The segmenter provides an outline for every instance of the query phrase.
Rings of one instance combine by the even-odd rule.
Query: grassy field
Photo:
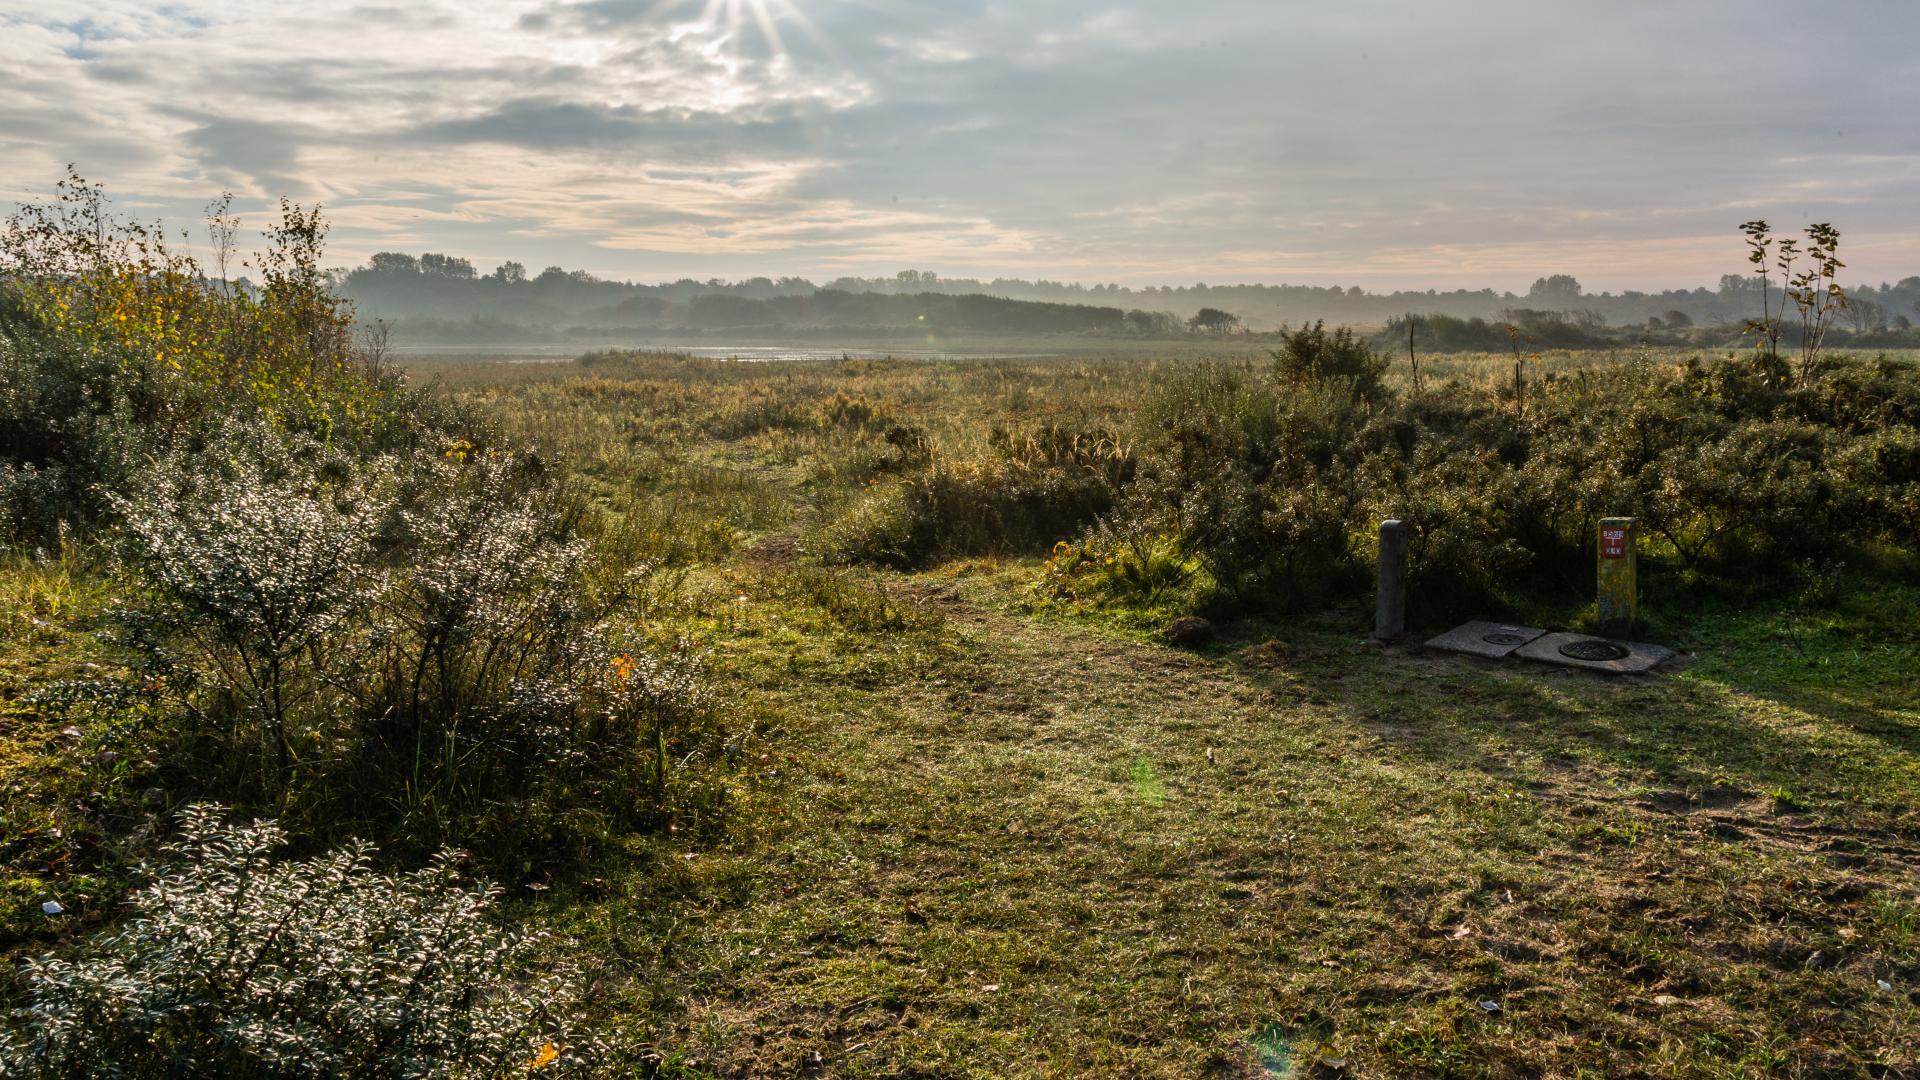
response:
[[[660,635],[692,638],[728,699],[735,773],[726,817],[690,819],[550,874],[533,865],[511,903],[590,968],[597,1016],[656,1045],[653,1073],[690,1076],[1260,1076],[1723,1077],[1920,1076],[1920,586],[1844,574],[1819,603],[1700,601],[1651,613],[1656,632],[1688,654],[1661,678],[1622,679],[1470,661],[1368,643],[1369,595],[1289,619],[1239,618],[1195,650],[1164,645],[1155,619],[1058,599],[1040,588],[1043,553],[1011,552],[910,573],[827,565],[823,527],[891,466],[889,431],[911,429],[954,460],[983,452],[1003,432],[1056,422],[1120,430],[1169,361],[1113,357],[996,362],[847,361],[758,365],[658,358],[588,364],[415,364],[514,433],[562,455],[631,553],[672,569],[656,609]],[[32,690],[97,660],[87,629],[111,590],[58,552],[0,563],[0,707],[10,955],[53,941],[36,905],[52,891],[96,926],[123,870],[108,851],[153,819],[144,767],[78,744],[25,704]],[[1511,356],[1427,359],[1431,378],[1511,379]],[[1680,359],[1658,354],[1567,353],[1528,362],[1544,368]]]
[[[988,364],[828,363],[771,367],[657,360],[596,368],[443,366],[436,374],[526,436],[557,441],[605,500],[653,528],[688,572],[677,619],[706,646],[753,732],[743,814],[715,839],[646,847],[537,907],[603,962],[607,1015],[653,1028],[668,1067],[727,1075],[1905,1076],[1920,1069],[1920,589],[1850,582],[1816,616],[1789,602],[1656,612],[1657,625],[1691,654],[1675,674],[1626,681],[1445,658],[1365,643],[1368,597],[1290,623],[1239,621],[1197,652],[1162,645],[1145,624],[1037,597],[1038,555],[967,560],[913,575],[823,567],[811,553],[819,523],[873,477],[883,447],[868,426],[833,423],[854,401],[964,457],[1004,425],[1122,422],[1157,371],[1152,362],[1111,359]],[[1434,377],[1511,378],[1511,359],[1491,355],[1431,361]],[[1569,354],[1541,358],[1547,367],[1670,358]]]

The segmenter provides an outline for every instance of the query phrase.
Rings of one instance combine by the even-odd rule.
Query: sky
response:
[[[352,266],[381,249],[465,255],[484,272],[506,259],[629,280],[890,274],[910,267],[958,277],[1010,276],[1131,285],[1254,282],[1522,290],[1538,275],[1573,273],[1589,291],[1693,287],[1745,269],[1738,224],[1760,216],[1787,230],[1827,220],[1843,231],[1844,280],[1877,283],[1920,273],[1920,4],[1909,0],[1659,0],[1151,0],[1108,4],[1015,0],[561,0],[374,3],[0,0],[0,205],[46,196],[68,163],[109,188],[122,212],[187,228],[223,189],[256,229],[280,196],[323,205],[332,224],[329,262]]]

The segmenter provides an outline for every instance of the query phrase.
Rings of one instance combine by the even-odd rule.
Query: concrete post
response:
[[[1597,561],[1597,618],[1603,628],[1623,630],[1637,622],[1637,532],[1635,519],[1629,517],[1603,518],[1599,525]]]
[[[1379,528],[1378,576],[1375,639],[1390,641],[1405,633],[1408,561],[1408,531],[1405,523],[1397,519],[1389,519],[1382,522]]]

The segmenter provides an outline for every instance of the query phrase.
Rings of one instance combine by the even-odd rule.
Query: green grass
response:
[[[114,900],[126,886],[130,867],[122,843],[143,815],[141,799],[158,777],[153,763],[129,754],[112,733],[81,725],[34,697],[66,682],[106,678],[112,671],[113,657],[89,631],[114,594],[111,581],[76,548],[0,554],[0,961],[13,961],[108,920]],[[62,904],[73,917],[49,918],[40,909],[49,900]]]
[[[1037,557],[982,558],[911,575],[811,568],[807,532],[869,479],[870,437],[796,419],[825,416],[835,395],[861,398],[956,458],[980,452],[993,425],[1123,422],[1159,364],[1099,359],[989,364],[638,365],[603,384],[538,381],[484,392],[510,417],[560,397],[654,434],[629,451],[733,468],[782,494],[789,513],[742,524],[742,542],[701,570],[734,604],[695,627],[761,733],[748,764],[755,801],[722,838],[607,869],[608,892],[538,909],[606,966],[608,1019],[649,1032],[687,1074],[886,1076],[1614,1076],[1908,1075],[1920,1066],[1920,716],[1916,589],[1856,579],[1812,615],[1793,602],[1655,612],[1655,624],[1694,653],[1681,671],[1656,680],[1623,680],[1446,659],[1365,644],[1364,601],[1291,625],[1239,622],[1199,653],[1159,645],[1153,621],[1093,606],[1036,601]],[[1438,377],[1507,378],[1510,362],[1450,357]],[[770,399],[784,403],[778,426],[707,423]]]
[[[762,775],[780,810],[615,899],[570,910],[560,922],[591,954],[635,956],[649,989],[632,1004],[664,1039],[725,1076],[822,1071],[836,1075],[1257,1075],[1258,1060],[1285,1057],[1300,1076],[1333,1057],[1355,1075],[1616,1075],[1629,1062],[1656,1076],[1778,1076],[1766,1052],[1810,1073],[1869,1075],[1870,1064],[1910,1068],[1920,1017],[1913,994],[1920,911],[1911,872],[1920,781],[1912,747],[1863,741],[1852,722],[1725,682],[1706,659],[1672,679],[1621,681],[1451,660],[1362,644],[1357,619],[1297,629],[1245,624],[1199,656],[1089,624],[1022,615],[994,566],[892,582],[892,589],[941,616],[919,630],[871,636],[840,624],[802,595],[749,605],[725,663],[781,726]],[[1912,732],[1911,691],[1880,717]],[[1799,785],[1790,806],[1773,793],[1784,781]]]
[[[1818,603],[1696,604],[1652,612],[1655,627],[1692,654],[1672,675],[1620,680],[1368,645],[1365,598],[1288,623],[1256,619],[1226,624],[1204,650],[1161,645],[1154,621],[1090,605],[1036,600],[1038,556],[981,557],[913,574],[825,567],[807,550],[815,529],[885,469],[886,426],[911,425],[956,459],[983,451],[993,431],[1065,420],[1119,427],[1164,364],[1138,358],[1006,362],[728,365],[654,358],[621,365],[438,366],[448,386],[572,461],[621,557],[666,558],[685,576],[677,600],[654,613],[660,636],[687,635],[706,650],[739,736],[731,817],[619,845],[590,868],[513,897],[514,908],[590,969],[599,1019],[660,1046],[655,1073],[691,1076],[1266,1076],[1920,1076],[1920,650],[1920,589],[1882,576],[1847,576]],[[123,863],[101,855],[77,871],[53,860],[78,847],[17,838],[28,818],[137,850],[136,819],[89,809],[95,747],[63,743],[22,697],[90,656],[89,613],[112,594],[93,570],[20,557],[0,568],[0,597],[66,596],[50,626],[0,642],[7,749],[6,933],[14,956],[52,940],[36,898]],[[1454,359],[1459,377],[1510,378],[1510,361]],[[128,778],[101,805],[134,808],[149,779]],[[848,427],[836,399],[864,401],[880,421]]]

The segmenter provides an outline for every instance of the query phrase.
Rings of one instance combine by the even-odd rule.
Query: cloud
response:
[[[1695,284],[1740,267],[1735,225],[1748,217],[1836,221],[1858,247],[1853,269],[1877,279],[1915,272],[1897,238],[1920,234],[1920,131],[1906,117],[1920,7],[1860,4],[1813,68],[1804,28],[1783,0],[1549,5],[1513,0],[1420,6],[1377,0],[1321,5],[1232,0],[1092,5],[1055,0],[491,0],[467,4],[354,4],[0,0],[0,199],[48,187],[66,160],[142,204],[191,210],[227,186],[257,215],[278,193],[328,202],[340,258],[405,245],[584,267],[609,276],[886,272],[911,264],[938,270],[1136,281],[1303,278],[1385,286],[1478,283],[1512,289],[1545,272],[1575,272],[1590,288]]]
[[[293,125],[223,117],[208,117],[184,134],[183,139],[199,164],[203,175],[227,187],[252,188],[257,196],[305,195],[309,185],[299,176],[301,148],[314,140],[313,134]]]

